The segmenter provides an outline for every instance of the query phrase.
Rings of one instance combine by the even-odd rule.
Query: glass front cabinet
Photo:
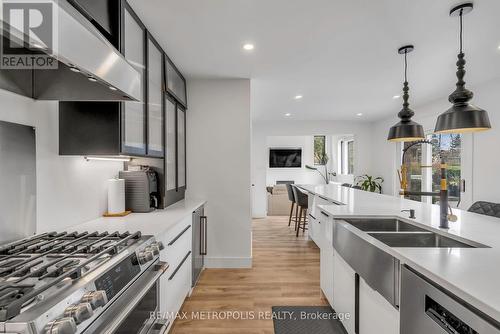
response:
[[[148,32],[147,51],[147,71],[148,75],[147,88],[148,95],[147,104],[147,152],[148,156],[159,157],[164,157],[163,132],[164,123],[163,110],[163,60],[163,53],[161,47]]]
[[[146,155],[146,106],[145,102],[146,90],[146,52],[145,47],[146,35],[146,31],[145,27],[129,6],[125,4],[123,15],[123,28],[124,32],[123,45],[123,53],[125,57],[129,62],[141,75],[141,101],[126,102],[122,103],[122,151],[124,154],[137,155]]]

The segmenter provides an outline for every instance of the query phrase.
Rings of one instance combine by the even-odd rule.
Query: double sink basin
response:
[[[349,224],[368,234],[372,237],[391,247],[431,247],[440,248],[475,248],[477,247],[449,237],[441,235],[397,219],[377,219],[364,218],[362,219],[343,219]]]
[[[462,241],[436,233],[413,224],[397,219],[367,218],[358,219],[341,219],[333,226],[333,246],[337,252],[365,282],[378,292],[390,303],[396,308],[399,308],[400,286],[400,263],[399,259],[378,247],[350,229],[348,224],[365,233],[390,247],[469,248],[487,247],[471,241]]]

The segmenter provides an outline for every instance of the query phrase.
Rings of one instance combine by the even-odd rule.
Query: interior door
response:
[[[146,31],[144,26],[129,6],[125,5],[123,18],[124,24],[124,38],[123,42],[124,46],[123,51],[125,57],[130,63],[141,75],[141,92],[140,101],[123,102],[122,119],[122,152],[127,154],[142,155],[146,155],[146,106],[145,102],[146,55],[145,44],[146,38]]]

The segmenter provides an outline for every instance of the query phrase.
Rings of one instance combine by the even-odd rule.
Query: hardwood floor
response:
[[[186,300],[181,312],[186,312],[187,319],[176,319],[171,334],[221,333],[270,334],[274,333],[272,320],[269,316],[273,306],[327,305],[327,301],[322,296],[319,285],[319,248],[311,241],[307,240],[307,233],[296,238],[293,226],[288,227],[288,217],[271,217],[253,221],[253,269],[205,269],[191,297]],[[236,319],[212,319],[215,317],[239,317]]]

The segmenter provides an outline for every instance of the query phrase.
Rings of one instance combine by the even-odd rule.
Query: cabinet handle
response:
[[[328,201],[330,200],[326,198],[318,195],[319,198],[326,201]]]
[[[313,216],[313,215],[309,213],[309,216],[315,220],[317,219]]]
[[[329,215],[323,211],[320,211],[322,215],[327,216],[325,217],[329,217]]]
[[[208,217],[206,216],[201,216],[200,219],[201,228],[200,229],[200,255],[207,255],[207,231]]]
[[[189,251],[185,256],[181,262],[174,271],[171,275],[168,280],[170,280],[169,281],[173,279],[182,266],[186,261],[190,255],[191,253],[191,251]]]
[[[188,225],[184,230],[180,232],[177,236],[168,243],[168,246],[171,246],[192,226],[190,225]]]
[[[359,320],[360,297],[359,293],[360,285],[360,277],[358,273],[355,273],[355,316],[354,314],[355,319],[354,320],[355,328],[354,333],[359,334]]]

